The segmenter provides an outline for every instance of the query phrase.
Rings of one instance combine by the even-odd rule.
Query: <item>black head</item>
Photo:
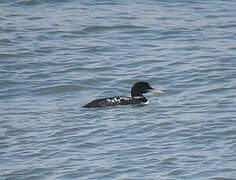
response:
[[[150,83],[144,82],[138,82],[134,84],[131,90],[131,95],[132,97],[139,96],[143,96],[141,95],[150,91],[147,90],[152,90],[153,88],[148,84]]]
[[[148,84],[150,83],[144,82],[138,82],[134,84],[131,90],[131,96],[133,97],[138,96],[142,96],[142,94],[149,92],[160,93],[164,93],[164,92],[160,90],[154,89]]]

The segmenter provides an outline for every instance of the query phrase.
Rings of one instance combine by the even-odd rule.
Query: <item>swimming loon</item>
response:
[[[138,104],[147,104],[149,103],[147,99],[142,95],[145,93],[151,92],[158,93],[164,93],[164,91],[154,89],[146,82],[136,82],[131,89],[131,97],[121,96],[111,97],[102,99],[98,99],[94,100],[87,104],[82,107],[88,108],[105,107],[119,105]]]

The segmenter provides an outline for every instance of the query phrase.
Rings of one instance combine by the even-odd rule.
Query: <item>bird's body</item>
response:
[[[112,97],[100,99],[98,99],[91,101],[91,102],[84,106],[82,106],[87,108],[98,107],[103,107],[119,105],[137,104],[139,104],[143,103],[144,104],[148,102],[146,98],[144,97],[136,98],[132,98],[124,96],[115,96],[117,97]]]
[[[122,96],[118,96],[94,100],[87,104],[82,107],[88,108],[105,107],[119,105],[138,104],[147,104],[148,102],[148,101],[142,94],[149,92],[164,93],[163,91],[154,89],[147,83],[145,82],[138,82],[132,87],[131,92],[131,97]]]

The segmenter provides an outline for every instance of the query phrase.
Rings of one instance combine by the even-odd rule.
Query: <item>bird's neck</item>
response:
[[[148,101],[143,95],[138,95],[136,96],[132,96],[132,98],[138,101],[143,102],[144,102],[144,103]]]
[[[137,99],[146,98],[142,95],[133,95],[132,98]]]

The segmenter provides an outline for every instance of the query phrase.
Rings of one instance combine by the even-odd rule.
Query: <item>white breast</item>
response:
[[[151,102],[148,101],[143,103],[141,104],[149,104]]]

